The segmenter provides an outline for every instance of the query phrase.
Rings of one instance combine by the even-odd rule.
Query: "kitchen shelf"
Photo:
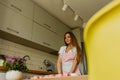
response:
[[[54,72],[48,72],[37,70],[27,70],[29,71],[25,72],[26,73],[38,74],[45,75],[54,74],[58,74]],[[0,71],[7,71],[8,70],[7,67],[0,66]]]

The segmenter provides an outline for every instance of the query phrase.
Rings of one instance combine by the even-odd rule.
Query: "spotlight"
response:
[[[62,8],[63,11],[67,11],[66,10],[68,6],[67,4],[64,4]]]
[[[75,21],[77,21],[79,17],[79,15],[75,15],[74,20]]]

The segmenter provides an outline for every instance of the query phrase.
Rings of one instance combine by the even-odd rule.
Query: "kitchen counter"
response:
[[[35,79],[24,79],[27,80],[88,80],[88,75],[83,75],[79,76],[73,76],[63,77],[51,78],[47,78]]]
[[[27,70],[29,71],[25,72],[26,73],[39,74],[43,75],[54,74],[58,74],[54,72],[48,72],[37,70]],[[7,71],[8,69],[6,67],[0,66],[0,71]]]

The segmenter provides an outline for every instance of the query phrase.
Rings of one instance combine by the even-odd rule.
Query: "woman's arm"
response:
[[[74,73],[76,70],[78,63],[76,59],[75,59],[73,63],[72,68],[71,67],[70,73]]]
[[[57,65],[57,69],[59,74],[62,74],[62,61],[60,55],[58,56]]]
[[[78,64],[77,57],[77,53],[75,56],[75,59],[73,63],[72,67],[70,71],[70,73],[74,73],[76,70],[79,63]]]

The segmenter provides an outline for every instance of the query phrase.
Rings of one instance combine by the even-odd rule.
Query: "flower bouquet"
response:
[[[5,66],[9,69],[7,70],[14,70],[23,71],[27,71],[28,69],[26,65],[26,63],[27,59],[25,58],[18,57],[12,56],[6,56],[6,60],[4,61],[3,66]]]
[[[21,80],[22,78],[22,70],[24,72],[28,71],[28,69],[26,65],[26,63],[27,59],[25,57],[21,58],[21,57],[10,56],[6,56],[6,60],[3,62],[3,66],[7,67],[8,69],[7,73],[6,74],[6,80]],[[14,76],[13,77],[13,75],[14,75]]]

